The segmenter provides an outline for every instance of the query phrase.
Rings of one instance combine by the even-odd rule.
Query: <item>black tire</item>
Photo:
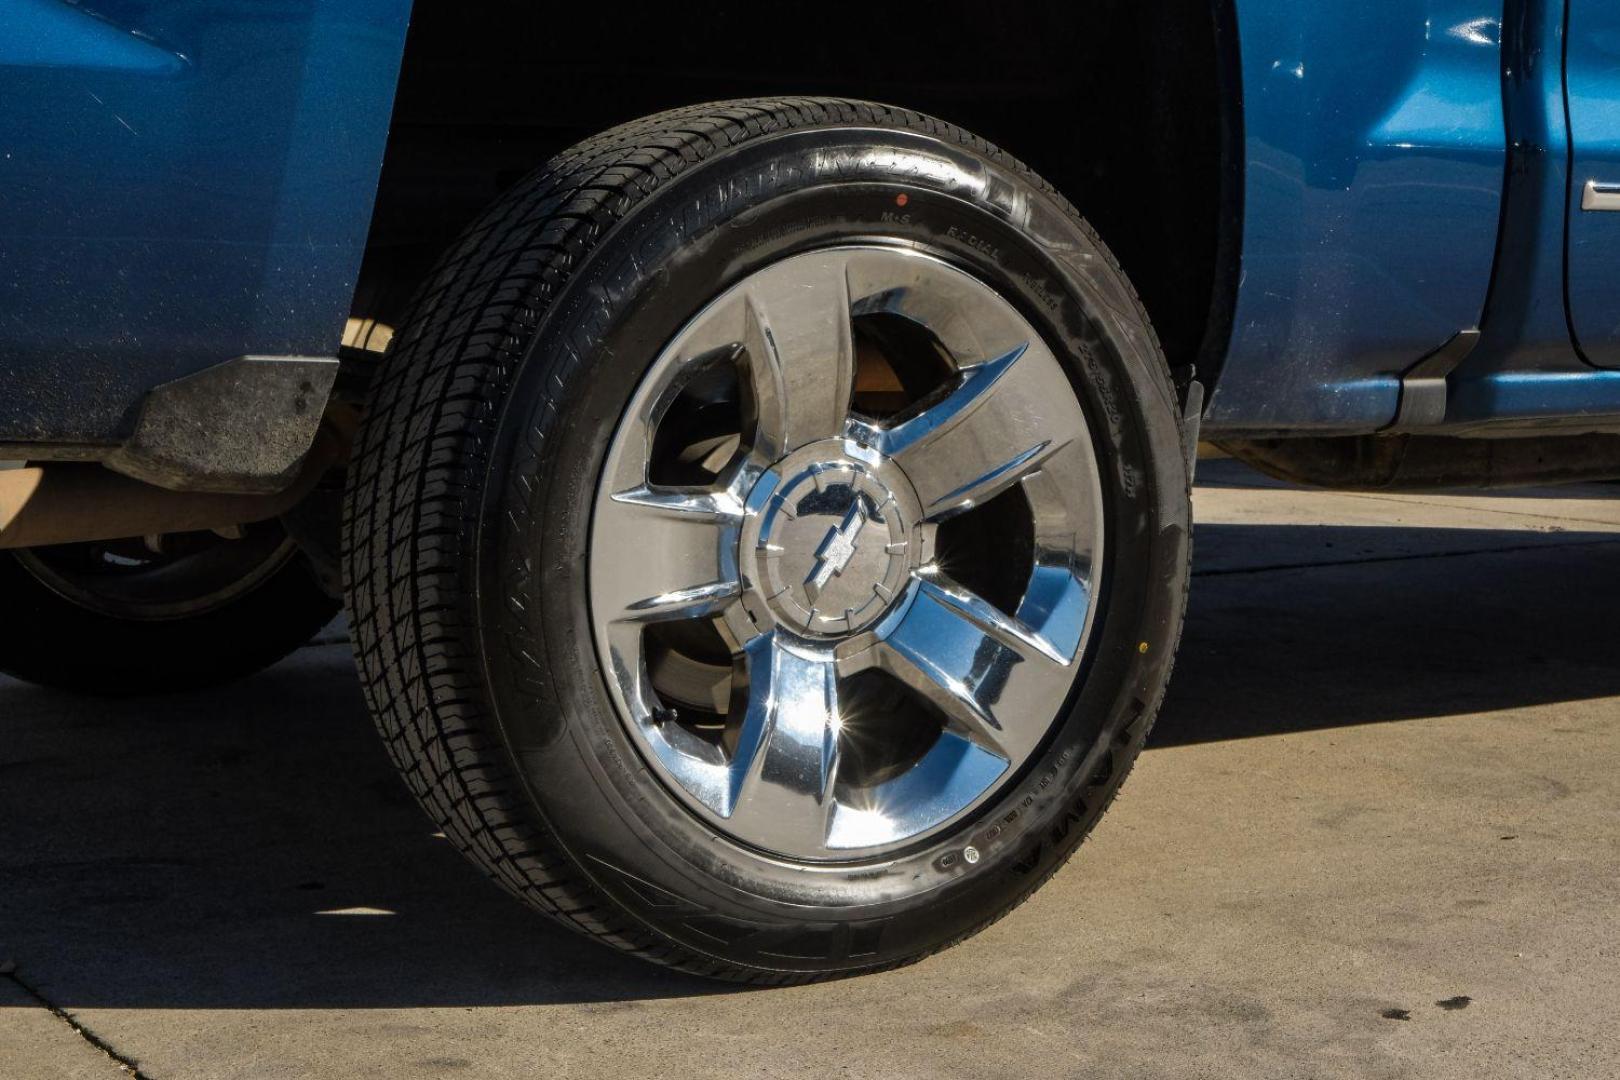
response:
[[[1143,744],[1172,666],[1188,581],[1188,486],[1175,393],[1146,315],[1116,263],[1072,208],[1017,161],[970,135],[918,114],[858,102],[801,99],[734,102],[686,108],[620,127],[563,153],[520,184],[465,233],[425,284],[376,381],[350,473],[345,544],[347,598],[363,680],[377,723],[406,782],[447,836],[499,884],[563,924],[626,952],[687,971],[737,981],[782,984],[904,964],[978,931],[1018,904],[1061,865],[1104,811]],[[1091,419],[1106,486],[1108,566],[1085,673],[1032,765],[961,826],[882,859],[808,872],[720,837],[659,786],[616,716],[596,658],[586,603],[585,543],[600,464],[622,410],[658,349],[704,303],[749,270],[788,254],[874,234],[917,245],[990,281],[1052,339]]]
[[[73,545],[19,552],[0,552],[0,595],[5,601],[4,619],[0,619],[0,671],[28,682],[81,693],[118,696],[176,692],[227,683],[271,665],[303,645],[336,615],[341,605],[321,589],[310,566],[274,523],[253,527],[253,538],[217,544],[254,544],[259,553],[269,552],[273,564],[251,560],[239,587],[228,587],[218,601],[199,605],[189,614],[173,603],[151,610],[144,600],[97,598],[95,577],[70,576],[70,569],[82,563],[85,550],[103,545]]]

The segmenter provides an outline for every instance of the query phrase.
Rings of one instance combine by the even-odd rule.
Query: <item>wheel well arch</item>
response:
[[[396,325],[414,288],[443,247],[503,190],[561,148],[617,123],[694,101],[788,94],[818,94],[877,100],[934,115],[982,136],[1022,159],[1062,192],[1102,235],[1136,286],[1174,368],[1196,366],[1206,385],[1220,368],[1235,300],[1241,203],[1241,113],[1232,0],[1096,0],[1087,4],[1013,3],[986,20],[981,7],[954,0],[921,8],[885,0],[788,19],[719,0],[699,25],[682,5],[649,6],[632,20],[607,5],[502,5],[499,19],[471,19],[455,5],[418,4],[410,27],[373,221],[346,344],[380,349],[387,336],[369,333],[377,324]]]

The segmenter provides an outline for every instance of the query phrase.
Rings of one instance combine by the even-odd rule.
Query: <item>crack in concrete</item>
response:
[[[98,1035],[23,979],[14,968],[8,965],[0,970],[0,976],[9,980],[54,1016],[65,1024],[76,1034],[136,1080],[154,1080],[150,1075],[142,1071],[134,1060],[113,1048],[105,1039]]]

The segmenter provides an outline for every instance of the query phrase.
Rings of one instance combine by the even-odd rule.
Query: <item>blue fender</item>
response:
[[[334,355],[340,339],[369,226],[410,11],[410,0],[287,0],[271,3],[99,0],[93,10],[52,0],[7,0],[0,4],[0,384],[0,444],[47,438],[94,447],[125,438],[146,390],[242,355]]]
[[[1204,415],[1210,433],[1371,431],[1391,423],[1398,409],[1400,373],[1463,329],[1478,326],[1491,278],[1502,196],[1506,146],[1501,85],[1500,0],[1360,0],[1356,3],[1313,4],[1238,0],[1236,13],[1243,93],[1245,195],[1240,281],[1227,356]]]

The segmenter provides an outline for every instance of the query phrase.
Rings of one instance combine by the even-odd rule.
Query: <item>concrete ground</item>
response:
[[[908,1076],[1598,1078],[1620,1073],[1620,501],[1603,486],[1491,496],[1327,495],[1286,490],[1227,462],[1205,463],[1198,495],[1197,576],[1176,679],[1150,749],[1092,840],[1032,902],[978,938],[908,970],[811,988],[742,992],[640,966],[533,919],[461,862],[410,803],[372,736],[344,646],[316,646],[249,682],[216,692],[134,703],[93,702],[0,681],[0,966],[0,1077],[187,1077]]]

